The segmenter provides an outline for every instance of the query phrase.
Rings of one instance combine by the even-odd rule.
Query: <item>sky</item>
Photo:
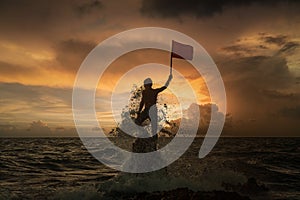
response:
[[[127,0],[121,1],[113,0],[107,1],[103,0],[45,1],[31,0],[25,1],[1,0],[0,8],[0,136],[76,136],[72,112],[72,92],[76,74],[81,64],[91,50],[104,40],[113,35],[129,29],[144,27],[161,27],[175,30],[184,33],[202,45],[215,62],[223,78],[227,99],[227,113],[231,118],[231,130],[222,135],[227,136],[299,136],[300,130],[300,8],[300,2],[295,0],[268,0],[264,1],[252,0],[239,1],[233,0],[185,0]],[[138,65],[149,63],[169,64],[169,53],[156,50],[139,50],[122,56],[111,64],[99,82],[96,100],[97,117],[108,130],[115,125],[110,120],[111,116],[110,97],[114,88],[124,73]],[[174,69],[182,73],[191,85],[197,97],[197,103],[203,106],[211,102],[205,81],[198,75],[190,64],[183,60],[175,60]],[[132,84],[140,84],[146,75],[141,73],[139,76],[142,80],[132,79]],[[180,83],[174,78],[172,83],[174,88],[179,88]],[[172,93],[168,91],[162,97],[166,102]],[[156,77],[155,81],[159,83],[165,81],[167,78]],[[124,92],[123,86],[119,92]]]

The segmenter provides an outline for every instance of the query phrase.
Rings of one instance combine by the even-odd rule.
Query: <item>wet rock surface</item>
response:
[[[193,191],[186,188],[178,188],[178,189],[167,191],[159,191],[150,193],[146,192],[134,194],[114,194],[117,195],[119,199],[143,200],[163,199],[166,200],[180,200],[184,199],[189,200],[199,200],[197,199],[206,200],[250,200],[250,198],[239,194],[235,192],[213,191],[209,192],[198,191],[198,192]]]

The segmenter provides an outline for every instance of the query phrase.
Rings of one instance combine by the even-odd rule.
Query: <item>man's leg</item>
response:
[[[151,126],[152,136],[153,137],[157,139],[158,138],[157,131],[157,124],[158,126],[157,121],[158,121],[157,117],[158,119],[157,113],[157,109],[156,105],[154,105],[150,108],[149,113],[150,118],[151,122]]]
[[[148,109],[144,109],[139,115],[135,121],[136,124],[140,126],[141,126],[144,121],[149,118],[149,110]]]

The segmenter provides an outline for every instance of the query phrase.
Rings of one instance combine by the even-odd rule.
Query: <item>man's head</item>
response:
[[[153,83],[151,78],[146,78],[144,81],[144,87],[152,87],[152,85]]]

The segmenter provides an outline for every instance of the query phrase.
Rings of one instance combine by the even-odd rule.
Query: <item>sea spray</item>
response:
[[[109,194],[120,193],[139,193],[144,192],[167,191],[174,190],[180,188],[187,188],[194,191],[206,191],[225,190],[224,185],[241,185],[246,183],[247,179],[244,175],[237,173],[233,171],[224,169],[219,171],[210,172],[201,176],[196,179],[192,179],[189,177],[176,177],[166,173],[166,168],[158,171],[144,174],[132,174],[122,173],[114,178],[106,182],[99,185],[99,191],[105,193]]]

